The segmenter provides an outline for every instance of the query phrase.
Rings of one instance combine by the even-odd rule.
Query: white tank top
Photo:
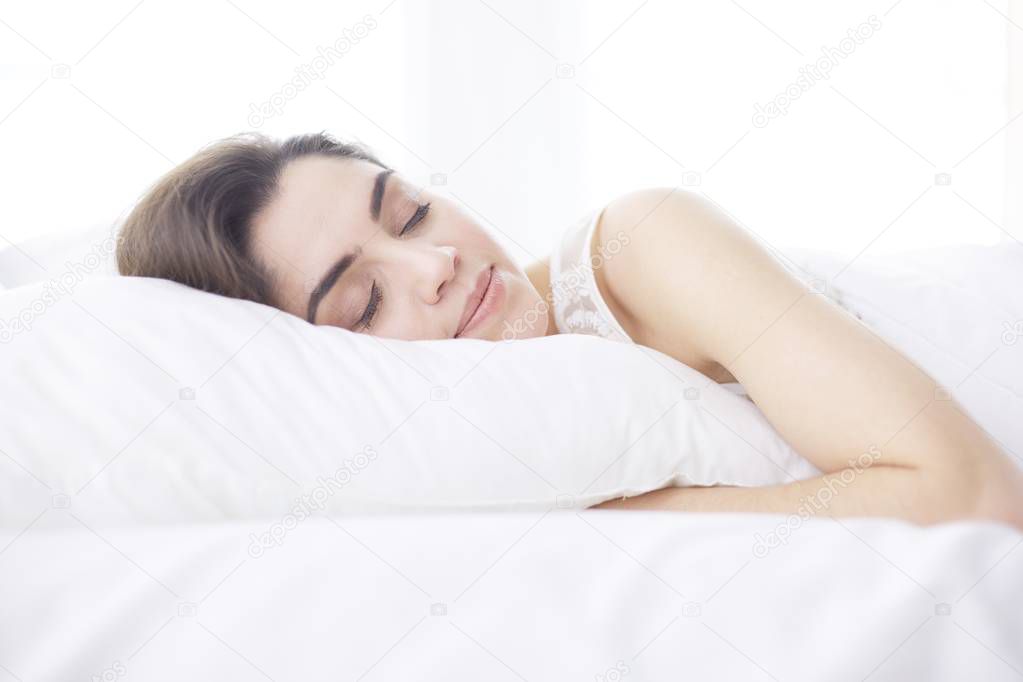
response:
[[[599,253],[592,258],[592,245],[598,221],[604,209],[599,209],[590,212],[566,231],[558,247],[554,249],[550,259],[550,280],[554,318],[558,332],[595,335],[612,340],[629,343],[635,343],[611,312],[599,291],[594,274],[594,263],[598,268],[601,262],[600,258],[613,257],[611,245],[607,244],[607,253]],[[744,388],[738,381],[719,384],[737,395],[749,398]],[[782,259],[778,259],[793,275],[805,282],[807,277]],[[838,296],[829,294],[829,298],[848,310]]]

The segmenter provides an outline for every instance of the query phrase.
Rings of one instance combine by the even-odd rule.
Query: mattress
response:
[[[94,529],[77,520],[73,507],[45,511],[27,530],[0,533],[0,680],[340,680],[632,680],[726,679],[757,680],[1018,680],[1023,670],[1023,535],[999,524],[961,522],[923,528],[892,520],[816,518],[797,523],[782,516],[592,510],[313,518],[276,532],[273,521]]]

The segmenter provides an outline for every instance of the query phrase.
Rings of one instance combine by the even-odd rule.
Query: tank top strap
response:
[[[595,335],[622,342],[633,342],[611,312],[597,286],[594,267],[600,267],[601,259],[592,257],[596,227],[603,212],[601,208],[587,213],[582,219],[568,229],[550,258],[550,280],[555,323],[561,333],[577,333]]]

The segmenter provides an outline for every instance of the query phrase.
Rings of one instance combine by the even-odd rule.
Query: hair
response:
[[[119,231],[116,255],[120,275],[166,278],[205,291],[276,306],[271,273],[254,257],[251,245],[252,219],[276,197],[282,172],[290,161],[313,154],[367,161],[387,169],[368,149],[356,143],[340,141],[323,132],[293,136],[281,142],[259,133],[243,133],[210,144],[158,180],[137,202]]]

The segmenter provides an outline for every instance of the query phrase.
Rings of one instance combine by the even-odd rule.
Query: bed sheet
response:
[[[352,680],[665,680],[692,679],[795,680],[1017,680],[1023,670],[1023,535],[999,524],[962,522],[924,528],[891,520],[595,510],[317,518],[203,525],[102,528],[86,527],[69,508],[46,511],[26,532],[0,534],[0,680]],[[56,523],[60,515],[71,515],[75,528]]]

